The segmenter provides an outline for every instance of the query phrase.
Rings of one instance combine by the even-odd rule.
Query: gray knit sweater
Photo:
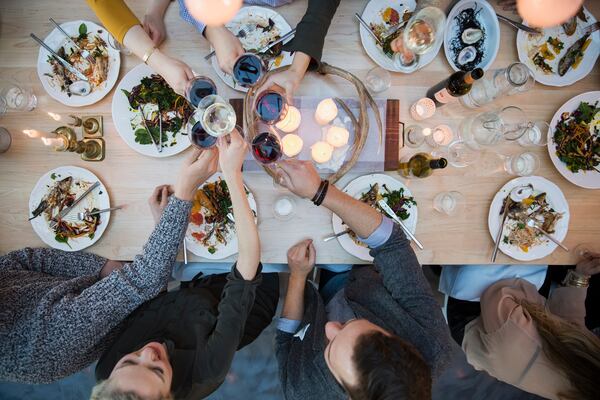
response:
[[[140,254],[131,262],[103,279],[99,279],[99,272],[107,260],[92,254],[79,252],[71,253],[45,248],[35,249],[27,248],[12,252],[0,258],[0,380],[34,383],[48,383],[77,372],[96,360],[107,347],[118,332],[122,321],[141,304],[157,295],[167,282],[187,225],[191,203],[172,197],[161,218]]]

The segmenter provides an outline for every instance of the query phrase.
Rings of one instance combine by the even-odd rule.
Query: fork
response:
[[[63,220],[70,222],[82,221],[86,218],[90,216],[96,215],[115,210],[118,210],[122,208],[122,206],[116,206],[118,207],[113,207],[100,210],[92,211],[88,211],[78,212],[75,216],[67,217]]]
[[[529,33],[537,34],[541,34],[541,31],[538,29],[532,28],[513,20],[506,17],[497,13],[496,14],[498,19],[511,25],[519,30],[522,30]]]
[[[95,64],[96,61],[95,58],[91,56],[90,52],[87,50],[81,49],[78,45],[62,28],[53,18],[48,18],[62,34],[78,49],[80,53],[86,60],[92,64]]]
[[[244,38],[247,34],[248,33],[245,29],[241,29],[235,36],[238,38]],[[212,51],[203,58],[207,61],[211,59],[216,53],[216,50],[214,50]]]

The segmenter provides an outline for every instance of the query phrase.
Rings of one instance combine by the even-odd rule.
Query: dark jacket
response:
[[[374,266],[354,268],[350,273],[345,291],[345,297],[356,315],[382,327],[415,346],[430,367],[434,381],[439,376],[450,361],[451,349],[451,338],[439,305],[434,298],[429,285],[422,272],[421,267],[407,239],[399,227],[395,226],[391,237],[385,244],[371,251],[374,261]],[[326,364],[323,353],[326,346],[325,327],[327,320],[324,304],[318,291],[308,282],[305,289],[305,310],[300,329],[310,324],[303,341],[289,333],[277,331],[276,350],[282,387],[287,400],[326,399],[347,399],[347,395],[332,375]]]
[[[97,380],[107,379],[117,362],[125,355],[135,351],[152,341],[162,342],[166,344],[173,372],[172,392],[176,398],[198,399],[206,396],[215,390],[223,383],[237,349],[254,340],[271,321],[276,309],[278,297],[278,280],[276,274],[267,274],[265,281],[259,272],[253,281],[245,281],[234,266],[225,283],[224,275],[211,276],[203,279],[193,286],[164,294],[142,305],[127,320],[123,331],[110,348],[103,354],[96,368]],[[255,302],[255,294],[259,287],[265,289],[259,299]]]

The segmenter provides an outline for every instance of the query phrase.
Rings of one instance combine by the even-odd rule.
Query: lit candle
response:
[[[422,98],[413,104],[410,109],[410,113],[413,119],[418,120],[423,120],[432,117],[436,111],[436,107],[434,101],[428,98]]]
[[[325,163],[331,159],[333,151],[333,147],[329,143],[322,141],[317,141],[311,148],[311,155],[314,161],[318,163]]]
[[[296,131],[300,125],[301,121],[301,113],[297,108],[293,106],[289,106],[288,111],[284,119],[283,119],[276,124],[276,127],[280,130],[286,133],[290,133]]]
[[[321,101],[318,105],[315,112],[315,118],[316,122],[320,125],[325,125],[329,123],[335,119],[338,113],[338,109],[335,103],[332,98],[328,98]]]
[[[335,126],[331,126],[327,132],[326,139],[328,143],[334,147],[341,147],[347,144],[349,139],[349,134],[348,130],[342,127]]]
[[[431,128],[424,128],[422,132],[424,136],[429,136],[433,133],[432,132]]]
[[[42,142],[47,146],[53,146],[55,150],[56,149],[63,149],[67,148],[65,139],[61,137],[55,138],[50,138],[42,137]]]
[[[281,140],[284,154],[288,157],[293,157],[299,154],[303,147],[303,141],[301,137],[295,134],[288,134]]]

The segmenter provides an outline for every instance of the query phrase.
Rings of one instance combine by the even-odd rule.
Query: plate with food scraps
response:
[[[86,96],[81,96],[71,93],[70,88],[74,89],[72,83],[80,80],[68,71],[44,48],[40,47],[37,64],[37,70],[38,76],[44,88],[49,95],[64,105],[77,107],[90,105],[99,101],[109,93],[117,81],[120,68],[120,53],[108,45],[109,33],[102,27],[92,22],[78,20],[60,24],[61,28],[83,49],[88,51],[95,60],[94,64],[82,57],[80,53],[66,37],[56,28],[43,40],[46,44],[84,74],[88,79],[92,91]]]
[[[227,214],[233,215],[233,210],[229,193],[224,177],[221,173],[217,173],[210,178],[197,190],[194,200],[185,239],[189,250],[194,254],[207,259],[222,259],[238,253],[238,240],[235,229],[235,223]],[[244,185],[250,207],[256,218],[257,208],[253,194]]]
[[[417,66],[412,68],[400,67],[394,61],[393,52],[390,46],[391,42],[401,34],[401,29],[390,35],[385,36],[385,33],[392,30],[396,26],[408,20],[416,6],[415,0],[406,0],[401,2],[397,2],[389,0],[371,0],[365,7],[361,16],[364,21],[370,26],[372,31],[378,38],[383,39],[385,49],[380,46],[362,24],[359,24],[359,31],[362,45],[366,52],[373,61],[381,67],[389,71],[396,72],[410,73],[422,68],[429,64],[437,55],[442,45],[441,41],[432,51],[420,56]]]
[[[517,36],[517,47],[519,60],[532,70],[536,81],[542,84],[550,86],[568,86],[587,76],[593,69],[600,52],[600,32],[596,31],[590,35],[584,35],[583,30],[597,21],[594,17],[585,7],[579,14],[565,24],[543,30],[541,34],[532,34],[519,30]],[[559,64],[564,59],[563,64]]]
[[[529,261],[540,259],[550,255],[558,246],[533,226],[538,226],[558,240],[562,242],[567,235],[570,216],[568,202],[559,187],[545,178],[537,176],[516,178],[506,183],[494,197],[490,207],[488,218],[488,226],[491,237],[494,241],[502,220],[505,201],[510,195],[511,190],[516,187],[531,185],[532,190],[526,191],[522,197],[512,200],[503,230],[499,246],[500,251],[516,260]],[[535,220],[533,223],[528,223],[529,219]]]
[[[237,36],[246,52],[254,53],[278,39],[293,29],[288,23],[280,14],[273,10],[267,8],[255,6],[242,7],[233,19],[225,25],[233,34]],[[275,49],[274,54],[270,52],[262,57],[269,70],[292,64],[293,58],[292,54],[281,50],[282,45],[293,39],[291,38],[278,45],[274,46]],[[232,76],[222,71],[218,63],[217,57],[213,56],[211,62],[213,68],[222,81],[232,88],[242,92],[247,92],[248,89],[237,84]],[[211,46],[211,51],[214,50]]]
[[[81,212],[105,209],[110,207],[110,201],[108,193],[105,187],[96,175],[86,169],[74,166],[62,166],[48,172],[40,178],[30,194],[28,219],[34,216],[30,221],[34,230],[43,242],[51,247],[66,251],[77,251],[82,250],[94,244],[101,238],[110,220],[110,212],[90,216],[81,221],[77,218],[77,213]],[[59,213],[77,199],[96,182],[100,182],[99,186],[90,193],[66,215],[60,219],[56,219]],[[58,224],[54,228],[49,225],[54,218]]]
[[[591,189],[600,189],[600,91],[593,91],[578,95],[566,102],[553,116],[548,133],[548,151],[551,159],[558,171],[570,182],[581,187]]]
[[[191,104],[182,96],[174,92],[164,79],[145,64],[140,64],[128,72],[119,83],[113,97],[112,106],[112,115],[117,131],[123,140],[134,150],[141,154],[152,157],[168,157],[179,153],[188,148],[191,144],[187,136],[186,125],[194,110]],[[158,149],[160,127],[159,112],[162,119],[162,139],[163,145],[161,153]],[[140,107],[145,116],[147,129],[143,125],[142,114],[137,108]],[[148,131],[154,136],[151,138]]]
[[[353,197],[369,204],[385,215],[377,203],[380,199],[385,199],[390,207],[395,211],[398,216],[405,224],[412,233],[415,233],[418,215],[416,202],[412,196],[410,189],[400,181],[384,174],[369,174],[357,178],[351,181],[342,191]],[[359,240],[354,232],[350,233],[337,238],[341,246],[350,254],[362,260],[370,262],[374,260],[369,253],[369,248]],[[335,214],[332,215],[332,224],[334,233],[337,234],[350,228]]]
[[[444,40],[444,49],[447,60],[454,70],[470,71],[476,68],[488,69],[496,58],[500,43],[500,31],[498,19],[494,9],[487,1],[473,0],[460,0],[452,9],[447,18]]]

